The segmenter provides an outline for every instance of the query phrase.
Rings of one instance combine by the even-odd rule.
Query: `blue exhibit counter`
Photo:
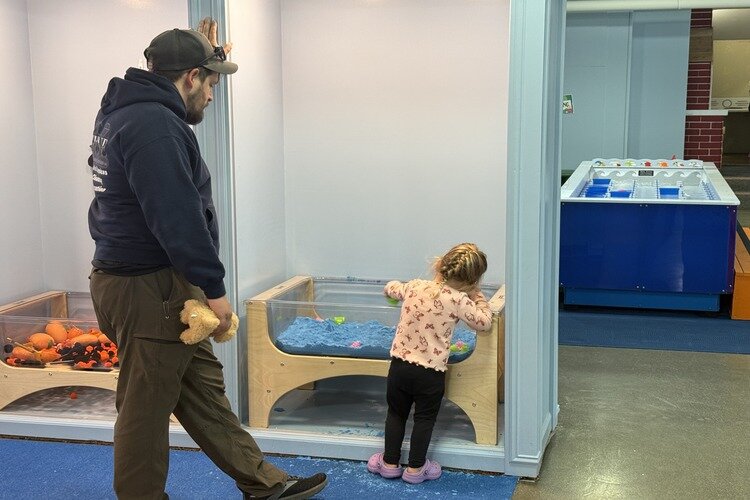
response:
[[[696,160],[595,160],[581,163],[561,189],[560,266],[560,284],[563,289],[565,304],[718,311],[720,295],[731,293],[733,285],[733,268],[738,200],[714,165]]]

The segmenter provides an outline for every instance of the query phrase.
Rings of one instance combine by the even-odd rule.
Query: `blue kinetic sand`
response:
[[[288,328],[277,337],[275,344],[280,350],[289,354],[349,357],[372,359],[390,359],[390,350],[395,334],[395,327],[388,327],[376,321],[369,321],[364,323],[350,322],[338,324],[331,319],[319,320],[308,317],[297,317]],[[456,327],[452,340],[452,346],[461,341],[465,347],[461,350],[450,354],[448,362],[453,363],[466,359],[474,350],[476,342],[474,331]]]

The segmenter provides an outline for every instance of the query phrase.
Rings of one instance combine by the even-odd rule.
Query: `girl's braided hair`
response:
[[[462,243],[453,247],[442,257],[437,259],[434,265],[434,270],[447,284],[460,291],[467,292],[475,288],[487,268],[487,259],[485,254],[473,243]]]

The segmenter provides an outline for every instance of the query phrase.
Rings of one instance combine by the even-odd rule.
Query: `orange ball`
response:
[[[45,328],[45,332],[52,337],[55,343],[59,343],[64,342],[67,338],[67,332],[66,328],[61,324],[56,322],[52,322],[47,324]]]
[[[58,360],[62,356],[53,348],[48,348],[50,349],[45,349],[40,352],[41,361],[46,363]]]
[[[35,349],[40,350],[47,349],[53,347],[56,343],[54,339],[49,334],[45,333],[36,333],[29,336],[28,340],[32,345]]]
[[[77,336],[85,334],[85,332],[80,328],[76,326],[71,326],[67,331],[67,337],[68,339],[72,339]]]
[[[33,352],[29,350],[19,346],[13,349],[11,356],[20,360],[27,361],[35,361],[33,360],[40,361],[40,354],[37,352]]]

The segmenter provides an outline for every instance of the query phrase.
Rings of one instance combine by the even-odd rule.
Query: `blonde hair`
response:
[[[450,286],[460,291],[467,292],[477,287],[480,280],[487,268],[487,259],[485,254],[473,243],[461,243],[450,249],[444,256],[437,259],[433,266],[436,276],[438,280],[442,279]]]

